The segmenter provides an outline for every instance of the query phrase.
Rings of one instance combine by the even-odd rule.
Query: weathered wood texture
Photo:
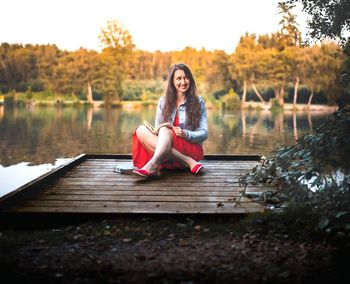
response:
[[[130,165],[130,160],[123,158],[119,159],[103,157],[89,156],[76,165],[55,179],[45,183],[35,195],[19,201],[2,212],[33,213],[239,213],[260,212],[264,211],[264,206],[247,198],[241,197],[241,193],[244,189],[238,182],[238,177],[252,169],[259,162],[243,160],[218,160],[212,159],[204,160],[205,169],[203,174],[196,176],[187,171],[180,172],[163,171],[160,178],[148,180],[142,180],[130,174],[117,173],[113,171],[116,166]],[[247,191],[260,192],[267,191],[265,187],[258,186],[247,188]]]

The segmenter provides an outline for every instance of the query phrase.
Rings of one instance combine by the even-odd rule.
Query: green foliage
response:
[[[26,97],[29,101],[30,100],[33,98],[33,94],[32,89],[33,88],[29,87],[26,92]]]
[[[278,33],[278,38],[279,38],[283,48],[287,47],[288,46],[300,46],[301,44],[301,33],[299,29],[298,30],[298,25],[296,21],[296,16],[292,13],[292,9],[296,6],[280,2],[278,5],[279,12],[282,16],[282,20],[278,23],[282,26],[281,27],[280,33]]]
[[[228,93],[221,98],[222,102],[223,101],[225,109],[237,109],[241,107],[241,100],[238,94],[232,89],[230,89]]]
[[[159,99],[160,95],[161,94],[157,94],[152,92],[148,90],[142,90],[142,92],[141,97],[140,97],[142,101],[157,100]]]
[[[158,80],[130,80],[126,82],[124,87],[125,91],[123,93],[122,100],[128,101],[137,100],[147,101],[148,100],[158,100],[161,95],[163,94],[163,90],[162,81]]]
[[[350,106],[336,111],[328,120],[328,121],[316,129],[314,133],[306,135],[299,139],[295,145],[278,149],[268,158],[264,158],[262,165],[257,167],[249,174],[241,178],[241,183],[248,184],[266,183],[275,187],[278,191],[277,196],[286,196],[290,206],[298,208],[308,207],[313,212],[318,215],[319,220],[317,229],[325,230],[329,232],[336,230],[350,230],[350,145]]]
[[[271,99],[271,108],[270,108],[272,112],[277,113],[283,111],[283,107],[279,102],[277,99]]]
[[[335,0],[331,1],[319,0],[288,0],[287,3],[294,3],[298,2],[302,3],[303,7],[303,11],[309,14],[308,22],[309,34],[312,38],[315,38],[320,40],[326,38],[340,38],[344,44],[347,40],[348,36],[347,33],[350,27],[350,2],[347,0]]]

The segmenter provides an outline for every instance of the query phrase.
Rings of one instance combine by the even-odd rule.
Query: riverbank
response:
[[[28,101],[24,102],[22,101],[16,102],[16,105],[21,106],[25,106],[30,108],[35,107],[55,106],[62,107],[68,106],[73,107],[79,107],[84,106],[88,107],[97,108],[95,109],[106,107],[105,102],[103,101],[93,101],[92,103],[82,100],[77,101],[69,100],[62,100],[54,101]],[[313,104],[309,105],[305,104],[287,104],[286,102],[280,110],[287,111],[321,112],[328,113],[333,112],[337,110],[338,106],[334,105],[321,105]],[[156,107],[157,101],[152,100],[150,101],[125,101],[115,102],[111,103],[108,107],[116,108],[135,109],[146,107]],[[248,101],[240,108],[247,110],[272,110],[272,105],[269,103],[264,103],[258,102]],[[216,102],[207,102],[206,105],[208,109],[217,109],[221,108],[220,100]]]
[[[333,112],[337,110],[338,106],[336,105],[325,105],[313,104],[309,105],[305,104],[295,104],[285,103],[282,108],[283,110],[288,111],[308,111],[329,112]],[[272,106],[272,104],[270,103],[266,103],[249,101],[244,104],[243,108],[246,109],[256,109],[267,110],[271,110]]]
[[[97,218],[71,219],[64,222],[37,223],[29,222],[23,227],[1,228],[0,239],[0,264],[2,276],[14,283],[36,283],[41,282],[62,283],[240,283],[346,283],[349,279],[346,273],[346,262],[344,258],[349,251],[348,240],[349,236],[337,236],[331,239],[323,235],[315,235],[308,230],[307,220],[294,220],[293,225],[269,219],[264,215],[210,216],[189,215],[165,216],[148,216],[144,215],[130,216],[120,216],[108,218]]]
[[[55,96],[51,94],[47,97],[41,93],[33,93],[31,98],[29,99],[27,94],[23,93],[17,93],[10,97],[4,95],[0,96],[0,104],[7,105],[5,104],[13,105],[30,107],[53,106],[72,106],[77,107],[84,106],[98,108],[106,107],[104,100],[95,100],[91,102],[79,99],[75,96]],[[295,104],[285,103],[281,109],[287,111],[302,111],[333,112],[337,110],[337,105],[325,105],[313,104],[309,105],[305,104]],[[153,107],[157,105],[157,100],[147,100],[143,101],[112,101],[107,107],[118,108],[135,109],[147,106]],[[242,109],[263,110],[272,110],[273,106],[271,102],[265,103],[253,101],[246,101],[241,107]],[[210,100],[206,102],[207,109],[218,109],[222,108],[222,103],[219,99],[214,101]]]

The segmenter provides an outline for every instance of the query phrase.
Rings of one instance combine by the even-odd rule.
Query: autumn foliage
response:
[[[281,21],[281,29],[275,33],[262,35],[248,34],[242,35],[233,53],[217,50],[210,51],[203,48],[199,50],[188,46],[180,51],[158,51],[152,52],[136,49],[131,34],[116,21],[109,21],[99,37],[104,49],[100,51],[81,49],[74,51],[60,50],[56,45],[9,44],[4,42],[0,46],[0,93],[21,92],[39,92],[46,91],[64,96],[71,96],[90,102],[97,99],[103,99],[107,103],[123,100],[146,100],[153,99],[163,92],[163,84],[170,66],[177,62],[183,62],[190,66],[198,84],[200,94],[208,100],[218,99],[233,89],[240,97],[244,106],[249,92],[254,99],[266,103],[272,96],[279,105],[283,105],[288,91],[293,93],[293,102],[297,104],[299,91],[302,89],[308,93],[308,104],[312,103],[314,97],[321,93],[327,98],[328,103],[335,103],[341,92],[338,80],[344,58],[341,47],[332,41],[310,46],[302,46],[300,33],[297,27],[295,17],[287,6],[280,5]]]

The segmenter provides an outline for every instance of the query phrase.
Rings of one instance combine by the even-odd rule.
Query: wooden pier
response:
[[[205,167],[204,173],[200,175],[194,175],[187,171],[163,171],[160,178],[148,180],[142,180],[132,175],[128,169],[121,173],[115,172],[115,168],[127,168],[131,166],[131,155],[96,155],[82,154],[70,162],[51,172],[46,174],[10,193],[0,198],[0,213],[5,214],[53,214],[68,213],[72,214],[99,213],[137,213],[196,214],[200,213],[213,214],[226,214],[260,212],[264,211],[264,205],[242,196],[243,186],[238,185],[238,177],[246,173],[259,163],[259,156],[243,156],[209,155],[202,161]],[[259,186],[246,188],[246,192],[262,192],[269,189]]]

